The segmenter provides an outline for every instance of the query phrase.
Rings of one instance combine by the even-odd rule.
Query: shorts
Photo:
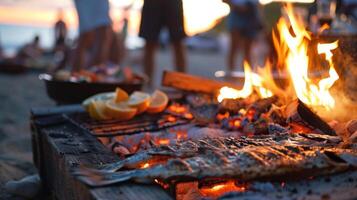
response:
[[[184,29],[183,8],[181,0],[144,0],[144,5],[143,5],[139,36],[143,38],[148,41],[152,41],[157,42],[159,39],[159,35],[162,28],[164,27],[168,28],[169,33],[171,41],[179,41],[186,37]]]
[[[79,30],[80,34],[86,33],[96,29],[97,28],[104,26],[110,26],[111,24],[111,20],[109,14],[109,4],[108,0],[75,0],[75,5],[76,7],[79,20]]]

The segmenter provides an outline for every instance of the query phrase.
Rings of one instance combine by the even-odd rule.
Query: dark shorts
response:
[[[148,41],[158,42],[160,32],[163,27],[167,27],[169,32],[171,41],[178,41],[183,39],[186,35],[184,30],[183,19],[183,9],[181,0],[144,0],[144,5],[143,5],[139,36],[143,38]]]

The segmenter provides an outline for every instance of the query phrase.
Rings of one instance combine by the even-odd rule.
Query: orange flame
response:
[[[272,96],[273,94],[272,92],[264,87],[263,86],[264,81],[262,77],[259,75],[253,72],[252,71],[250,65],[245,60],[244,65],[245,79],[243,88],[240,90],[228,87],[222,87],[217,98],[219,102],[223,101],[225,99],[231,99],[246,98],[252,94],[255,89],[260,96],[260,97],[265,98]]]
[[[226,182],[217,184],[213,186],[208,188],[206,187],[199,189],[200,193],[204,196],[211,196],[209,197],[216,196],[220,196],[228,192],[232,192],[234,191],[238,192],[242,192],[247,190],[247,186],[246,184],[240,185],[235,185],[237,184],[233,181],[228,181]]]
[[[309,78],[308,68],[309,62],[308,49],[311,42],[311,34],[305,28],[302,18],[298,16],[294,15],[292,5],[288,4],[284,8],[286,16],[279,19],[277,26],[279,34],[273,33],[273,42],[278,55],[277,67],[283,67],[287,71],[291,80],[293,88],[289,88],[284,91],[275,85],[269,63],[263,68],[258,69],[258,74],[252,72],[248,64],[244,63],[245,75],[245,80],[244,87],[240,90],[225,87],[221,88],[218,100],[220,102],[224,99],[228,99],[247,98],[254,90],[263,98],[269,97],[274,94],[281,97],[285,100],[295,96],[308,105],[315,107],[321,107],[326,110],[330,110],[335,107],[335,101],[329,90],[339,78],[334,66],[332,59],[333,55],[332,51],[338,47],[338,42],[326,43],[318,43],[317,48],[318,54],[324,54],[329,67],[329,76],[318,81],[318,82]],[[321,31],[329,27],[323,26]]]
[[[335,102],[329,91],[331,87],[338,78],[337,72],[335,71],[332,60],[332,55],[331,50],[337,48],[337,42],[329,44],[318,44],[318,54],[326,54],[326,58],[330,66],[329,77],[324,79],[320,80],[318,85],[313,82],[308,76],[308,68],[309,58],[307,54],[309,42],[311,39],[310,33],[306,31],[302,19],[294,15],[292,6],[289,4],[284,8],[288,16],[288,20],[284,18],[280,19],[277,26],[280,33],[280,44],[275,46],[281,48],[279,52],[284,54],[279,56],[284,59],[284,63],[287,68],[294,87],[296,96],[305,103],[312,106],[321,106],[329,110],[333,108],[335,104]],[[290,30],[289,21],[293,32],[292,34]],[[281,52],[281,49],[285,49],[287,52]],[[276,40],[275,36],[274,40]]]

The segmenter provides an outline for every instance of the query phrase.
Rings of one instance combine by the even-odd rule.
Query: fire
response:
[[[234,182],[236,181],[231,180],[223,183],[219,183],[210,187],[208,187],[200,188],[199,191],[203,196],[208,196],[212,197],[216,196],[220,196],[228,192],[243,192],[247,190],[247,186],[246,184],[238,185]]]
[[[280,58],[284,58],[284,63],[287,68],[294,87],[296,96],[305,103],[312,106],[321,106],[329,110],[333,108],[335,104],[335,102],[329,91],[331,87],[338,78],[337,72],[335,71],[332,60],[332,53],[330,51],[338,47],[337,42],[329,44],[318,44],[318,54],[325,54],[330,67],[329,73],[329,77],[320,80],[318,84],[315,84],[308,76],[308,68],[309,58],[307,53],[308,51],[308,46],[311,39],[311,34],[306,31],[302,19],[294,15],[292,6],[289,4],[284,8],[288,16],[288,20],[284,18],[280,19],[277,26],[280,33],[280,41],[276,41],[278,37],[274,37],[275,44],[280,43],[277,46],[280,50],[285,48],[286,52],[280,52]],[[290,24],[293,32],[292,34],[290,30]]]
[[[260,96],[260,97],[265,98],[272,96],[273,94],[272,92],[264,87],[263,86],[264,81],[261,77],[261,76],[253,72],[252,71],[250,65],[246,62],[244,62],[244,65],[245,79],[243,88],[240,90],[228,87],[222,87],[217,98],[219,102],[223,101],[223,99],[231,99],[246,98],[252,94],[254,89],[255,89]]]
[[[326,110],[330,110],[335,107],[335,101],[329,90],[339,78],[334,66],[332,59],[333,55],[332,51],[338,47],[338,42],[326,43],[318,43],[317,48],[317,54],[324,55],[329,67],[328,77],[322,79],[318,81],[310,79],[308,66],[309,62],[308,48],[311,43],[311,33],[306,30],[303,20],[298,16],[294,15],[291,3],[284,7],[287,16],[280,18],[277,24],[279,34],[273,33],[273,42],[278,55],[278,59],[277,66],[285,68],[281,71],[286,71],[291,81],[292,88],[282,89],[275,85],[269,63],[263,68],[258,68],[258,73],[253,73],[247,63],[244,64],[245,76],[244,86],[241,90],[225,87],[221,87],[218,99],[219,103],[224,99],[228,99],[247,98],[255,90],[261,98],[265,98],[276,95],[285,99],[290,99],[296,97],[306,104],[313,107],[321,107]],[[329,27],[324,26],[321,29],[321,31]]]

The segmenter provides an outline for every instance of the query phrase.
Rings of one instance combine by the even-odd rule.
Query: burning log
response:
[[[219,105],[219,112],[222,113],[228,112],[233,114],[234,113],[238,113],[240,109],[245,108],[247,103],[246,103],[245,99],[224,99]]]
[[[254,114],[253,119],[257,120],[260,116],[260,115],[269,111],[272,105],[278,101],[278,97],[276,96],[272,96],[272,97],[261,99],[259,99],[252,104],[248,109],[248,113],[249,111],[253,111]]]
[[[171,87],[182,90],[187,91],[194,92],[198,92],[210,94],[213,94],[220,89],[225,86],[232,87],[230,88],[240,89],[237,85],[226,82],[223,82],[209,79],[201,77],[178,72],[164,71],[162,81],[162,85],[164,86]]]
[[[307,127],[313,131],[319,133],[331,135],[336,135],[335,131],[324,121],[317,115],[307,107],[304,103],[299,100],[298,100],[291,102],[286,108],[287,122],[291,124],[295,123],[303,127]]]

